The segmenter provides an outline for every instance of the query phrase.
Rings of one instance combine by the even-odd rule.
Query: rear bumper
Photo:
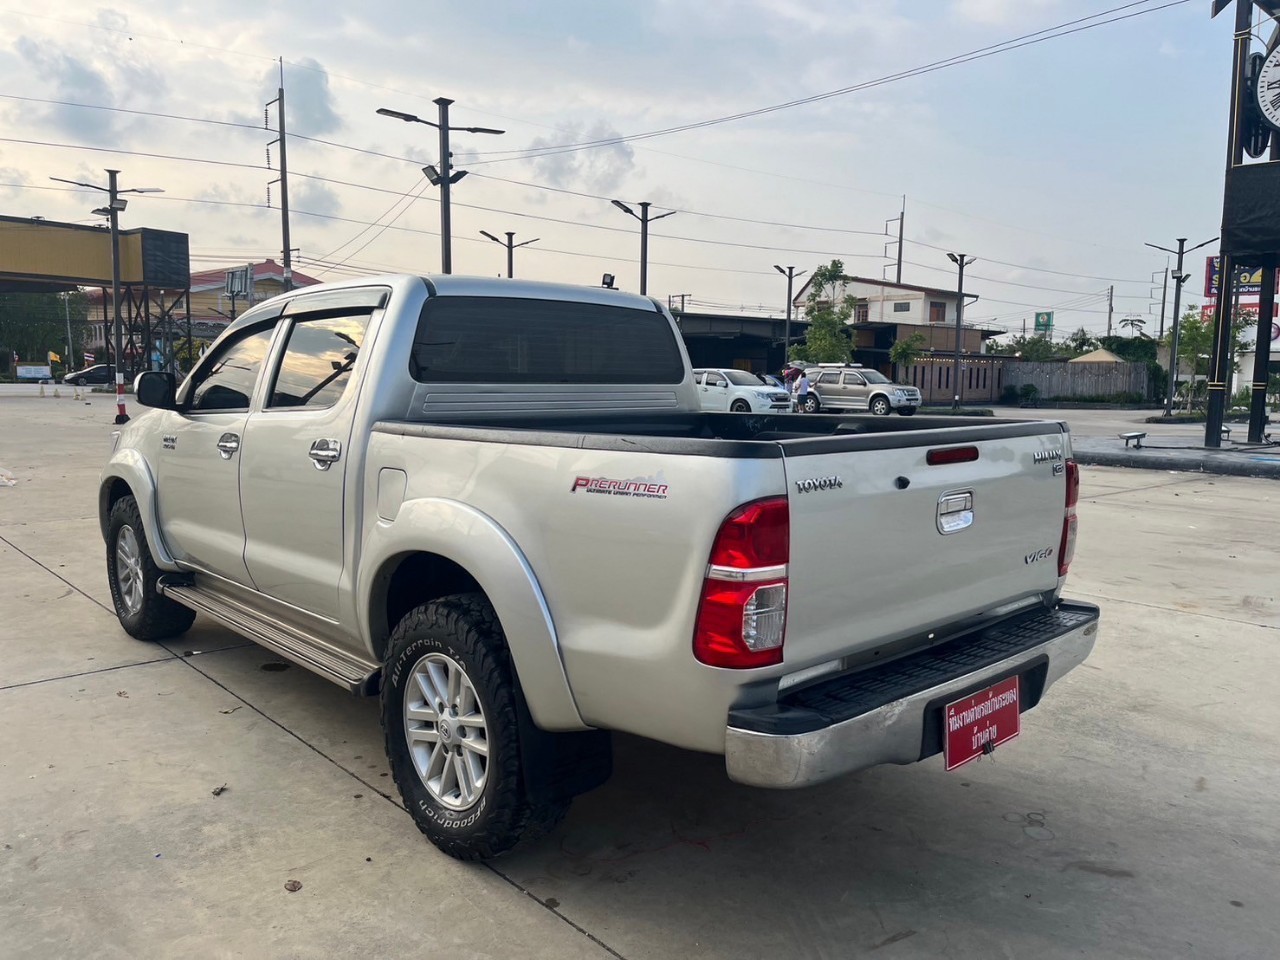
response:
[[[940,752],[945,704],[1011,676],[1021,677],[1023,712],[1036,705],[1047,688],[1086,659],[1095,644],[1099,618],[1097,606],[1064,601],[1051,610],[1036,609],[901,659],[802,689],[768,706],[730,711],[726,742],[726,769],[732,781],[769,788],[794,788],[816,784],[850,772],[885,763],[910,764]]]

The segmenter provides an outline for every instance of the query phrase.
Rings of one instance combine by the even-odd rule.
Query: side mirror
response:
[[[726,389],[729,387],[727,381],[721,381],[717,382],[716,386]]]
[[[176,408],[176,379],[172,373],[149,371],[138,375],[134,383],[135,400],[141,405],[155,408],[172,410]]]

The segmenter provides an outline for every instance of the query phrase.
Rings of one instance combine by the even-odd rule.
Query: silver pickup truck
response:
[[[439,848],[460,859],[490,858],[556,825],[574,796],[604,782],[612,771],[611,730],[723,755],[730,779],[762,787],[797,788],[880,763],[910,763],[942,753],[949,769],[981,756],[1019,733],[1020,716],[1093,648],[1098,609],[1060,597],[1074,545],[1077,475],[1065,426],[1052,422],[702,413],[676,324],[657,301],[615,291],[503,280],[399,276],[306,288],[254,307],[230,326],[179,387],[170,374],[142,373],[135,386],[138,403],[154,408],[122,428],[101,478],[99,505],[111,593],[123,629],[142,641],[180,635],[200,612],[359,695],[380,696],[389,765],[412,818]]]

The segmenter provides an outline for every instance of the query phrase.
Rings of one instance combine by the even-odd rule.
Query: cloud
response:
[[[1022,0],[1016,3],[1009,0],[955,0],[953,8],[960,18],[983,24],[1000,25],[1027,19],[1027,14],[1032,14],[1059,6],[1062,0]]]
[[[633,148],[624,142],[610,145],[534,158],[531,162],[537,177],[555,186],[588,190],[600,193],[608,193],[618,188],[635,168]],[[602,119],[590,125],[572,124],[560,127],[555,135],[535,138],[530,145],[532,150],[564,144],[607,139],[620,136],[619,131]]]
[[[293,62],[285,62],[285,77],[287,124],[290,132],[313,136],[335,132],[343,127],[343,121],[336,110],[327,71],[316,59],[305,57]],[[275,98],[280,82],[279,68],[272,66],[263,75],[261,90],[263,102]]]
[[[342,210],[342,204],[336,193],[327,185],[321,182],[300,179],[291,177],[291,188],[290,205],[292,209],[325,216],[338,216]]]
[[[52,84],[54,95],[48,98],[80,103],[111,105],[115,103],[111,85],[104,74],[86,62],[68,53],[61,52],[52,46],[23,36],[17,39],[15,49],[37,78]],[[45,110],[47,120],[61,132],[101,142],[112,133],[115,116],[107,111],[97,111],[54,105]]]

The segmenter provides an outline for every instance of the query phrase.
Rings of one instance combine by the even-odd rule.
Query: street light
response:
[[[1143,245],[1178,256],[1173,278],[1175,282],[1175,289],[1172,320],[1170,368],[1164,416],[1171,416],[1178,369],[1178,352],[1180,333],[1180,304],[1182,285],[1191,276],[1183,271],[1183,260],[1185,255],[1214,242],[1219,238],[1212,238],[1189,249],[1185,248],[1186,238],[1177,238],[1177,250],[1149,243]],[[1225,278],[1219,277],[1219,297],[1225,294]]]
[[[451,229],[450,186],[464,177],[468,171],[456,171],[452,169],[449,135],[451,130],[480,134],[502,135],[505,131],[491,128],[478,127],[450,126],[448,122],[448,107],[455,101],[441,96],[433,101],[438,107],[438,122],[422,119],[416,115],[386,108],[378,108],[377,114],[406,122],[423,124],[436,128],[439,132],[440,166],[428,165],[422,169],[431,184],[441,189],[441,238],[442,272],[449,275],[452,271],[451,258]]]
[[[504,241],[485,230],[479,230],[481,234],[491,240],[504,246],[507,251],[507,278],[513,278],[513,249],[537,242],[541,238],[536,238],[522,242],[518,244],[514,244],[514,232],[509,231],[505,233],[506,240]]]
[[[648,240],[648,228],[650,222],[670,216],[678,212],[673,210],[666,213],[651,217],[649,211],[651,203],[647,201],[638,204],[641,210],[641,214],[636,214],[629,206],[617,199],[610,202],[620,210],[639,221],[641,225],[639,292],[644,296],[647,292]]]
[[[801,271],[797,274],[795,266],[783,267],[779,265],[774,265],[774,269],[787,277],[787,288],[786,317],[784,329],[784,369],[789,360],[789,353],[791,334],[790,335],[793,304],[793,282],[796,277],[804,275],[807,271]]]
[[[121,191],[118,187],[119,170],[107,169],[108,185],[104,186],[54,177],[48,179],[107,193],[108,203],[92,212],[97,215],[105,216],[109,219],[112,263],[112,284],[114,344],[113,353],[117,402],[117,413],[114,421],[117,425],[127,423],[129,419],[125,409],[122,354],[123,350],[120,311],[120,263],[118,214],[127,208],[127,201],[121,194],[144,194],[165,192],[159,188],[132,188]],[[150,366],[150,344],[143,344],[148,366]]]
[[[965,267],[977,259],[961,253],[948,253],[948,258],[958,266],[958,293],[956,317],[955,340],[953,362],[953,410],[959,410],[960,405],[961,385],[960,379],[961,374],[962,319],[964,302],[963,283]]]

